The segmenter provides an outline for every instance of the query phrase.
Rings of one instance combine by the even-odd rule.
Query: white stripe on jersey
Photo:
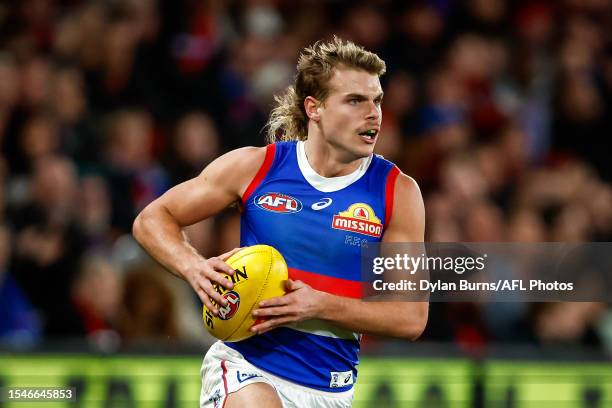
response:
[[[349,340],[360,340],[360,334],[344,329],[340,328],[318,319],[304,321],[284,326],[292,329],[303,332],[327,337],[344,339]]]

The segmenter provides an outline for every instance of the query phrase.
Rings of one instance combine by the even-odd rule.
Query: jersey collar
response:
[[[324,192],[332,192],[340,190],[347,187],[361,178],[366,172],[372,160],[373,155],[363,158],[359,167],[353,172],[347,175],[335,177],[324,177],[315,172],[309,163],[306,155],[303,141],[297,141],[297,157],[298,165],[302,174],[308,183],[317,190]]]

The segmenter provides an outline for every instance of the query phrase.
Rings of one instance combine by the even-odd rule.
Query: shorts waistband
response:
[[[219,341],[218,346],[223,348],[227,352],[238,353],[245,362],[253,367],[253,368],[262,372],[270,379],[275,382],[298,389],[302,391],[316,395],[323,396],[327,398],[332,398],[345,399],[351,397],[354,392],[354,387],[346,391],[334,392],[328,392],[312,388],[290,381],[272,374],[265,370],[249,362],[241,353],[234,349]]]

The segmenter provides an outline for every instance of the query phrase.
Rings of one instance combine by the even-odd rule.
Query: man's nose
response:
[[[369,101],[368,104],[368,112],[367,119],[379,119],[379,118],[381,114],[381,110],[379,105],[373,101]]]

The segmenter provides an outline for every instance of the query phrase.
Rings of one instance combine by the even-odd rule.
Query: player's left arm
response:
[[[413,340],[419,337],[425,328],[428,316],[428,302],[367,302],[362,300],[338,296],[315,290],[303,282],[289,280],[287,286],[288,295],[260,302],[260,308],[254,311],[254,317],[266,319],[251,329],[259,334],[282,325],[309,319],[321,319],[343,328],[360,333],[397,337]],[[400,173],[395,182],[394,203],[390,224],[386,229],[383,238],[383,242],[424,242],[425,216],[423,200],[418,185],[412,178]]]

